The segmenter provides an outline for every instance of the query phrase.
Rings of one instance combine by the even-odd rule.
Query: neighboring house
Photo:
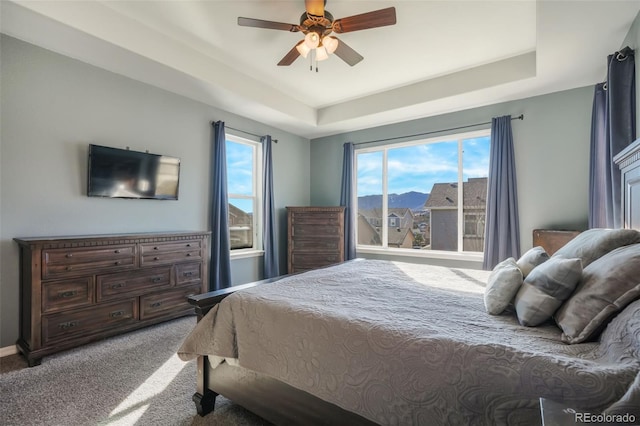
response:
[[[389,228],[388,243],[388,247],[401,248],[406,248],[410,249],[414,247],[415,240],[415,236],[410,228]]]
[[[389,208],[387,217],[389,233],[388,238],[388,246],[398,248],[413,248],[415,241],[415,237],[412,230],[414,222],[414,218],[411,209],[407,208]],[[360,210],[358,217],[358,244],[369,245],[381,245],[382,240],[381,235],[382,209],[371,209],[369,210]]]
[[[425,205],[431,212],[430,226],[431,230],[431,250],[457,251],[458,219],[458,183],[435,183]],[[484,230],[486,210],[487,178],[470,178],[467,182],[463,182],[463,206],[464,222],[463,251],[484,251]]]
[[[252,214],[245,212],[239,208],[229,203],[229,212],[228,217],[230,233],[230,241],[232,249],[239,248],[249,248],[253,247],[253,234],[252,230],[253,224],[253,219]]]
[[[380,235],[374,226],[372,226],[368,219],[364,216],[362,214],[358,214],[357,223],[358,230],[357,231],[357,236],[358,240],[356,244],[363,245],[382,246],[382,241]]]
[[[412,228],[413,224],[414,216],[410,208],[389,208],[387,219],[389,227]],[[363,209],[359,210],[359,213],[364,216],[369,223],[376,228],[382,226],[382,208],[375,208],[373,209]]]

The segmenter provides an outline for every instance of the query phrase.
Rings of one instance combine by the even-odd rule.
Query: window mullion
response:
[[[457,190],[458,204],[457,218],[458,222],[458,233],[457,238],[458,252],[464,252],[464,242],[463,238],[464,232],[464,199],[463,176],[463,140],[458,138],[458,186]]]
[[[387,249],[388,245],[388,179],[388,149],[383,149],[383,170],[382,172],[383,176],[382,185],[383,183],[382,210],[382,247]]]

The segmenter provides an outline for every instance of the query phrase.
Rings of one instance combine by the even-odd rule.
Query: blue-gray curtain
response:
[[[357,200],[355,194],[355,158],[354,154],[355,148],[353,143],[349,142],[344,144],[343,164],[342,175],[342,184],[340,201],[340,205],[345,207],[345,260],[356,259],[356,226]]]
[[[636,133],[635,72],[635,56],[631,48],[627,47],[607,57],[608,68],[606,83],[595,87],[592,122],[590,172],[589,227],[597,227],[622,228],[621,193],[621,177],[619,168],[613,164],[613,158],[633,141]]]
[[[279,275],[279,260],[277,246],[278,243],[276,235],[276,217],[273,193],[272,143],[272,139],[270,135],[266,135],[261,138],[263,153],[263,236],[264,258],[264,278],[271,278]]]
[[[607,105],[606,83],[600,83],[595,86],[592,110],[589,185],[589,213],[588,222],[589,228],[606,228],[613,227],[613,222],[612,187],[610,180],[612,164],[610,152],[610,146],[608,142]]]
[[[520,245],[517,186],[514,149],[510,115],[492,119],[490,157],[487,204],[485,240],[483,268],[490,271],[500,262],[509,257],[520,258]]]
[[[230,237],[228,223],[228,204],[226,160],[226,138],[224,122],[218,121],[213,124],[212,168],[211,231],[211,253],[209,289],[216,290],[229,287],[231,283],[230,248]]]

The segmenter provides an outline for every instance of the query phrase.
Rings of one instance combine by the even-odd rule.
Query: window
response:
[[[490,130],[468,133],[406,143],[357,149],[356,154],[358,211],[357,226],[357,241],[360,249],[375,247],[389,249],[407,248],[426,252],[483,252],[484,240],[489,162]]]
[[[261,234],[260,230],[261,204],[259,193],[261,186],[261,144],[256,142],[227,134],[226,145],[227,177],[229,209],[228,221],[230,234],[231,250],[261,250]]]

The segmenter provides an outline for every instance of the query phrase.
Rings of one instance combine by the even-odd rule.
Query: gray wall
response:
[[[0,347],[12,346],[18,337],[19,259],[18,246],[11,240],[16,237],[192,230],[208,230],[211,120],[223,120],[230,126],[260,134],[269,133],[280,141],[273,145],[275,199],[278,212],[281,266],[286,271],[286,205],[308,205],[310,182],[309,168],[310,144],[308,140],[83,63],[3,35],[1,42],[0,227]],[[86,196],[87,151],[89,143],[139,150],[175,156],[181,158],[180,197],[179,201],[133,200],[90,198]],[[233,284],[261,279],[262,258],[232,260]]]
[[[590,145],[590,128],[593,87],[587,87],[453,113],[311,140],[311,203],[317,205],[333,205],[339,203],[343,144],[349,141],[354,143],[450,128],[489,121],[493,117],[507,115],[517,116],[524,113],[525,119],[512,121],[515,150],[518,185],[521,243],[522,252],[532,246],[532,231],[537,228],[584,229],[587,225],[588,203],[588,165]],[[451,262],[435,261],[432,263],[447,264]]]
[[[640,138],[640,11],[634,21],[624,41],[621,46],[621,48],[628,46],[634,49],[635,57],[635,64],[636,100],[636,138]]]

